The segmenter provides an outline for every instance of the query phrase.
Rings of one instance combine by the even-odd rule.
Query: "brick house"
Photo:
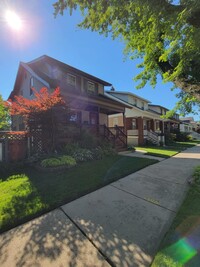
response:
[[[69,102],[70,114],[65,114],[57,111],[59,139],[64,140],[69,133],[69,124],[72,130],[71,137],[81,128],[87,128],[94,134],[102,135],[105,138],[116,141],[117,139],[121,146],[126,146],[126,136],[123,131],[123,128],[120,129],[120,135],[124,137],[119,140],[119,132],[111,133],[108,128],[108,115],[119,114],[119,113],[124,114],[127,104],[124,102],[118,102],[111,96],[105,92],[105,88],[111,86],[110,83],[55,59],[45,55],[27,63],[20,63],[13,91],[11,93],[9,98],[14,100],[14,96],[22,95],[26,98],[31,99],[33,98],[33,86],[36,90],[40,90],[43,86],[47,88],[51,91],[59,86],[63,99]],[[14,116],[12,122],[12,130],[23,130],[24,126],[22,118],[18,116]]]
[[[129,106],[125,108],[125,113],[117,114],[111,114],[109,117],[109,127],[111,128],[117,125],[121,127],[125,127],[126,132],[127,136],[127,141],[129,145],[144,145],[149,141],[158,145],[162,140],[163,144],[165,140],[164,133],[164,125],[165,119],[161,118],[161,114],[149,108],[150,102],[149,100],[145,99],[134,94],[129,92],[119,91],[107,91],[107,94],[111,95],[115,99],[121,102],[128,104]]]

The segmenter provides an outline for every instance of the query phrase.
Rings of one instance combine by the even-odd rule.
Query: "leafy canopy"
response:
[[[162,76],[164,82],[172,81],[176,87],[181,88],[185,94],[184,96],[192,97],[195,103],[200,101],[200,27],[200,0],[182,0],[178,1],[166,0],[88,0],[61,0],[54,3],[55,15],[62,14],[66,8],[71,12],[77,8],[82,12],[83,21],[78,25],[83,28],[90,29],[106,35],[111,34],[113,38],[121,38],[125,43],[125,52],[133,59],[140,58],[142,63],[138,66],[141,70],[140,74],[134,78],[140,81],[138,88],[144,87],[148,81],[154,87],[157,81],[158,74]],[[182,98],[183,103],[185,98]]]
[[[10,100],[9,101],[9,107],[11,115],[21,115],[25,117],[36,116],[40,113],[45,113],[50,110],[57,105],[61,105],[65,104],[60,94],[60,90],[61,89],[57,88],[51,93],[49,92],[47,88],[43,87],[39,92],[33,88],[32,89],[35,97],[33,99],[29,99],[25,98],[22,96],[15,96],[15,97],[14,101]]]
[[[2,97],[0,94],[0,130],[8,130],[10,125],[10,118],[9,114],[8,107],[6,107],[5,102],[4,102]]]

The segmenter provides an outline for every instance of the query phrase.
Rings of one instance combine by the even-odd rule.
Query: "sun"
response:
[[[22,29],[22,20],[20,18],[15,12],[8,10],[5,15],[6,20],[9,26],[14,30],[18,31]]]

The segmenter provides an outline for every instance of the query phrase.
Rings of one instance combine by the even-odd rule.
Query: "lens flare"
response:
[[[9,26],[14,30],[18,31],[22,29],[22,20],[20,18],[14,11],[8,10],[5,15],[5,18]]]

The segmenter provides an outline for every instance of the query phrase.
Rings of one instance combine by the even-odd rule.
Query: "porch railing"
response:
[[[151,141],[153,144],[159,144],[159,141],[158,134],[152,131],[147,131],[147,140]]]
[[[118,143],[125,147],[127,146],[127,136],[124,132],[124,127],[120,127],[116,125],[115,127],[109,127],[109,130],[113,133],[114,137],[115,135],[116,143]]]

